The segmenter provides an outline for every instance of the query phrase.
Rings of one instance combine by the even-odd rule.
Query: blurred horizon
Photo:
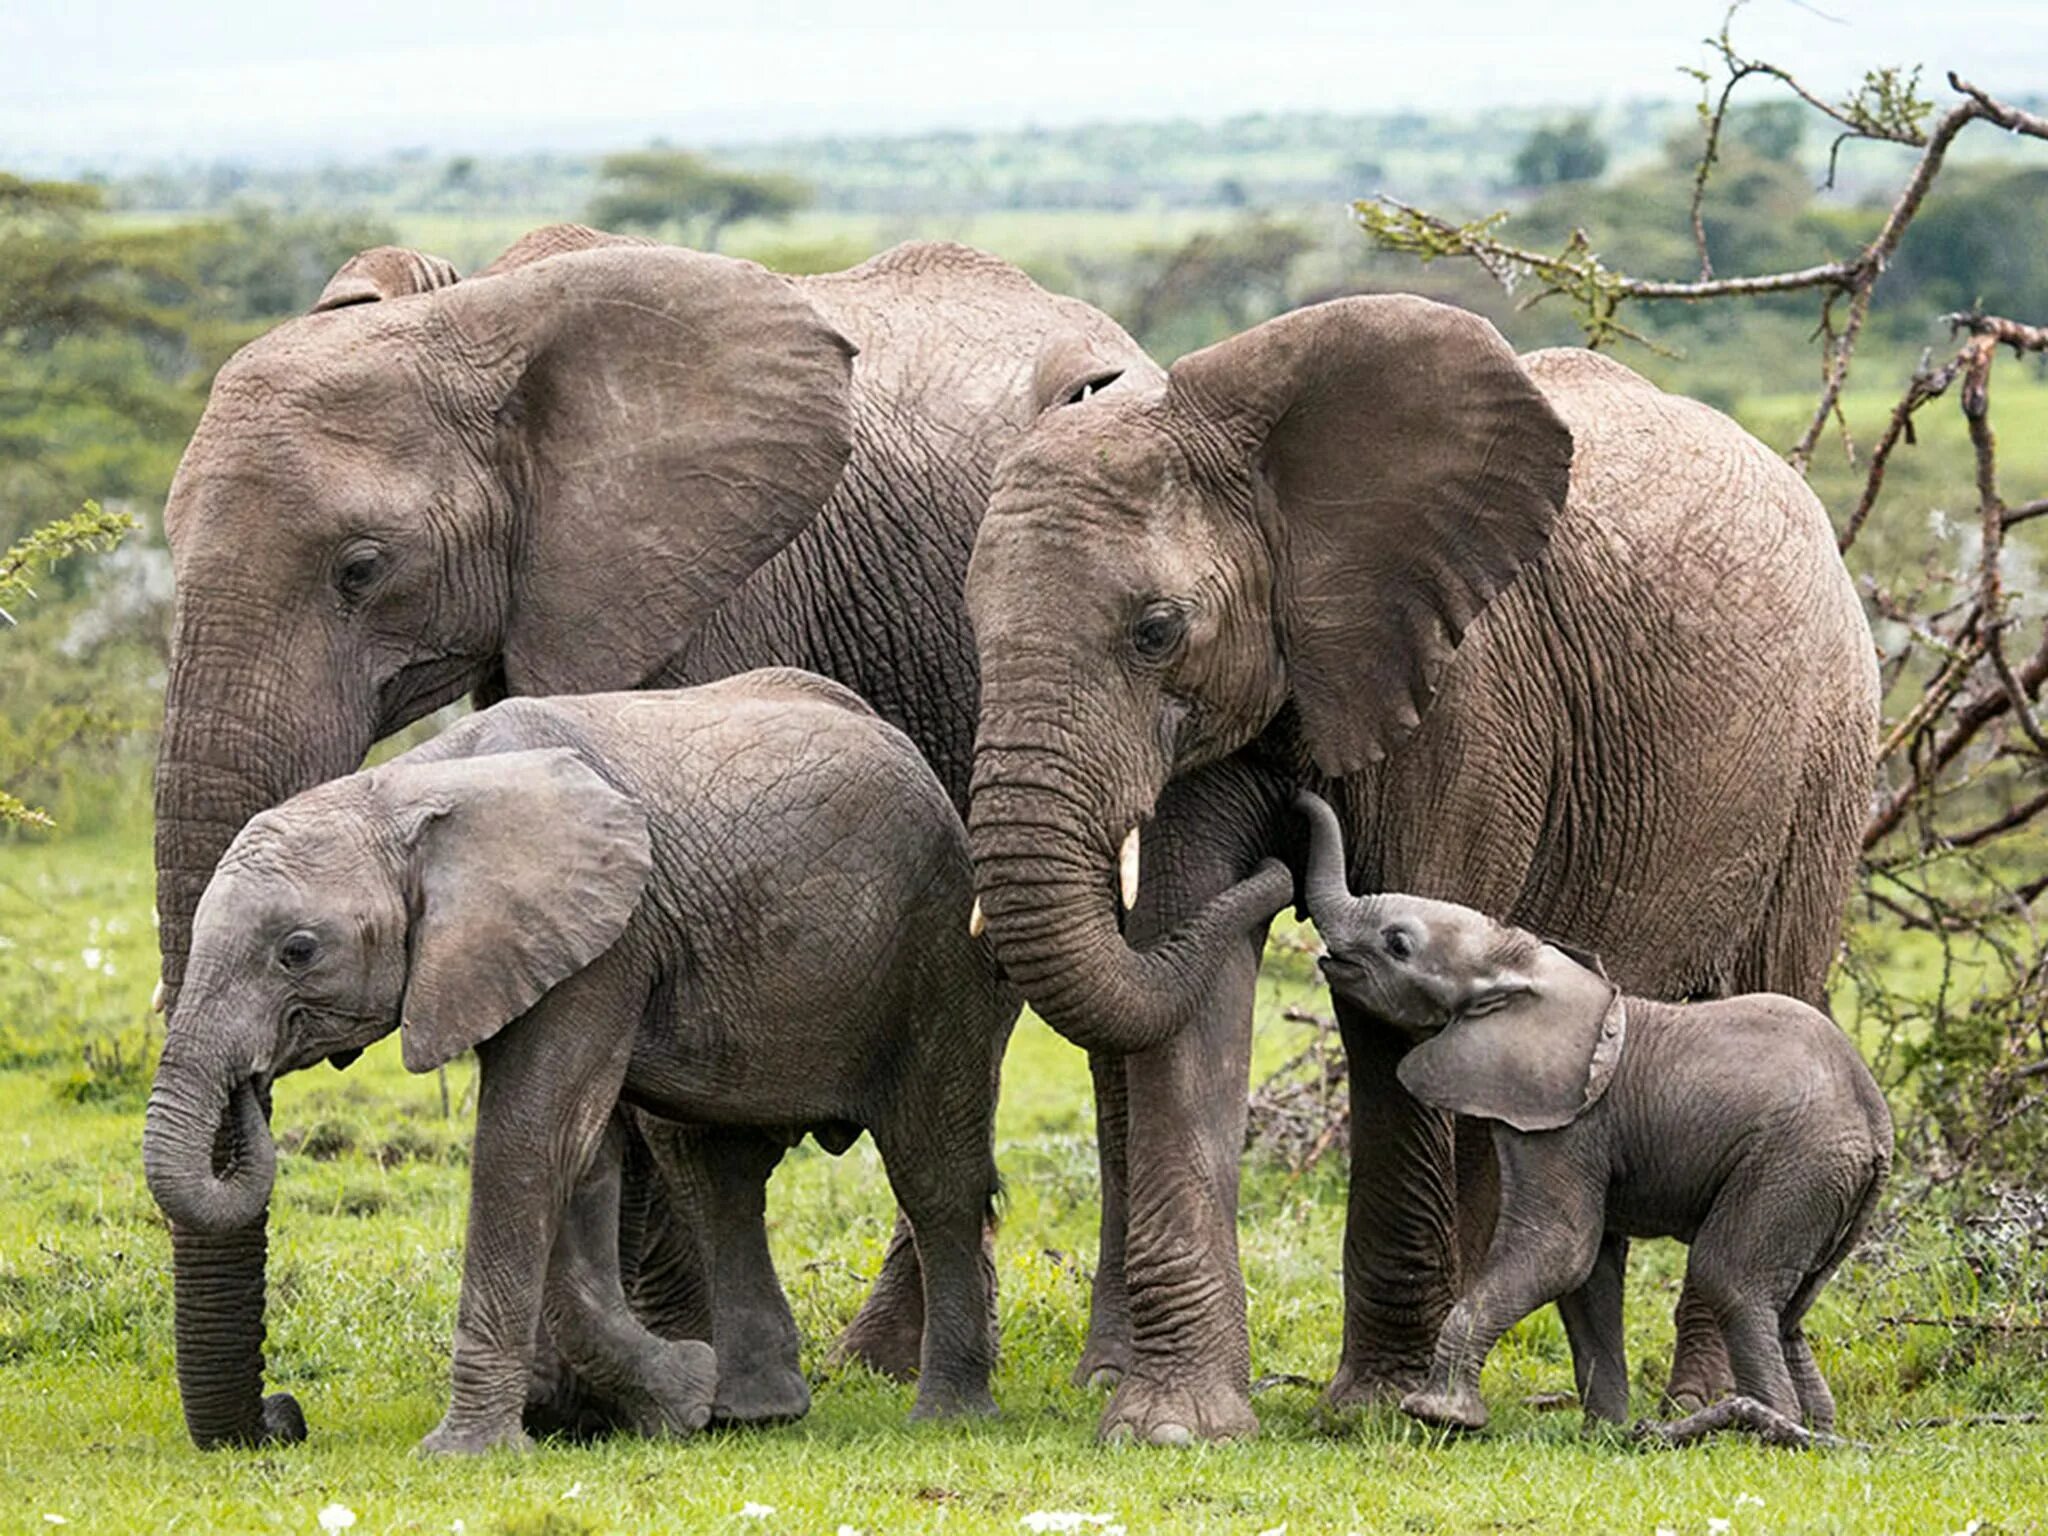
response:
[[[1721,24],[1718,0],[1646,0],[1621,12],[1609,1],[1445,0],[1430,8],[1361,4],[1336,17],[1316,0],[1268,0],[1252,28],[1229,0],[1142,0],[1106,13],[1070,5],[1036,9],[1025,22],[985,4],[958,7],[936,22],[911,0],[871,0],[858,15],[811,0],[770,0],[739,20],[636,0],[605,0],[581,8],[452,0],[431,6],[364,0],[341,13],[225,0],[185,13],[135,0],[33,1],[0,14],[0,164],[43,176],[131,175],[145,169],[218,163],[277,169],[415,155],[586,154],[662,141],[719,151],[822,139],[1042,131],[1138,123],[1215,123],[1257,114],[1337,113],[1366,118],[1417,111],[1480,120],[1503,109],[1562,111],[1691,104],[1698,87],[1682,68],[1709,62],[1702,39]],[[1735,17],[1739,47],[1793,66],[1820,93],[1841,94],[1872,64],[1925,65],[1930,92],[1952,68],[2011,98],[2048,87],[2048,36],[2036,0],[1987,0],[1963,13],[1902,0],[1752,0]]]

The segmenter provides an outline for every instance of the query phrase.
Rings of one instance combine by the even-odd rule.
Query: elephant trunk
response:
[[[201,1447],[303,1439],[305,1426],[289,1396],[262,1397],[267,1199],[273,1155],[267,1133],[267,1097],[250,1086],[238,1091],[223,1073],[208,1100],[152,1109],[145,1161],[155,1147],[170,1182],[156,1191],[171,1221],[178,1377],[189,1433]],[[174,1010],[184,976],[194,912],[221,855],[248,819],[305,787],[356,767],[369,744],[331,726],[309,733],[296,723],[317,715],[285,710],[286,684],[252,662],[277,648],[252,627],[239,634],[221,632],[181,606],[174,642],[155,792],[159,928],[164,1004]],[[315,699],[333,720],[348,714],[331,698]]]
[[[288,1395],[262,1395],[268,1199],[274,1179],[275,1150],[267,1125],[267,1096],[250,1077],[234,1075],[225,1060],[199,1062],[175,1047],[167,1050],[148,1108],[143,1141],[145,1175],[152,1193],[172,1223],[177,1376],[188,1434],[200,1448],[302,1441],[307,1430],[297,1405]]]
[[[1118,888],[1136,885],[1141,865],[1125,829],[1083,826],[1065,764],[1029,750],[984,750],[979,754],[969,820],[978,886],[991,939],[1006,970],[1042,1017],[1065,1037],[1091,1051],[1129,1053],[1156,1047],[1175,1035],[1211,990],[1229,945],[1275,914],[1293,895],[1292,876],[1272,860],[1154,945],[1139,951],[1126,943],[1117,920]]]
[[[275,1174],[275,1150],[255,1081],[212,1065],[186,1066],[181,1056],[168,1049],[149,1102],[143,1138],[144,1171],[150,1190],[165,1214],[176,1224],[216,1235],[263,1222]]]
[[[1362,903],[1349,890],[1342,830],[1336,814],[1327,802],[1319,796],[1306,791],[1297,797],[1296,807],[1306,819],[1309,835],[1307,864],[1303,890],[1313,920],[1326,939],[1339,939],[1357,924]]]

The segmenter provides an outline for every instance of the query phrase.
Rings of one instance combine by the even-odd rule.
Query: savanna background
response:
[[[1281,924],[1262,985],[1242,1228],[1263,1433],[1256,1443],[1175,1453],[1094,1447],[1098,1398],[1065,1382],[1084,1325],[1096,1206],[1092,1116],[1083,1057],[1028,1018],[1009,1056],[998,1148],[1009,1191],[1002,1242],[1002,1421],[909,1427],[907,1389],[855,1374],[829,1378],[804,1424],[661,1445],[621,1441],[450,1466],[411,1455],[441,1411],[462,1233],[474,1065],[413,1079],[387,1043],[344,1076],[320,1069],[278,1085],[280,1173],[272,1220],[269,1381],[298,1395],[314,1428],[303,1447],[201,1455],[185,1441],[172,1380],[168,1237],[142,1183],[137,1141],[157,1046],[149,793],[172,585],[159,512],[213,373],[237,345],[307,305],[347,255],[380,242],[421,247],[472,271],[533,225],[567,218],[651,234],[797,271],[834,270],[913,237],[969,241],[1112,313],[1163,362],[1294,306],[1351,292],[1415,290],[1482,310],[1520,347],[1578,343],[1599,326],[1600,274],[1685,280],[1755,274],[1852,259],[1878,235],[1956,92],[1937,53],[1916,78],[1881,24],[1844,26],[1819,55],[1770,60],[1838,88],[1747,72],[1724,115],[1711,111],[1749,53],[1693,46],[1722,16],[1688,6],[1666,69],[1546,98],[1535,88],[1394,107],[1361,79],[1353,109],[1051,113],[1045,125],[812,132],[799,112],[771,131],[563,133],[568,149],[463,147],[453,131],[408,144],[183,150],[135,120],[118,147],[69,147],[0,123],[0,851],[0,1529],[498,1531],[951,1529],[2021,1531],[2048,1526],[2048,1053],[2039,902],[2048,873],[2048,767],[2018,704],[2039,715],[2048,633],[2048,397],[2040,337],[2000,354],[1975,423],[1970,370],[1937,378],[1983,314],[2048,324],[2048,141],[1969,123],[1866,294],[1838,410],[1823,413],[1808,476],[1849,545],[1887,661],[1887,750],[1833,1000],[1892,1097],[1901,1148],[1881,1221],[1817,1309],[1812,1328],[1853,1446],[1808,1455],[1728,1439],[1680,1453],[1579,1436],[1562,1327],[1547,1309],[1506,1340],[1486,1374],[1495,1424],[1481,1440],[1447,1444],[1388,1411],[1331,1420],[1313,1392],[1337,1345],[1342,1077],[1306,930]],[[1830,353],[1857,301],[1828,289],[1627,306],[1617,356],[1789,450],[1809,431]],[[815,1365],[879,1265],[892,1207],[866,1142],[841,1159],[798,1148],[770,1198],[775,1249]],[[1639,1414],[1655,1413],[1682,1254],[1638,1244],[1629,1316]],[[2003,76],[1995,37],[1976,84],[2038,123],[2046,80],[2023,48]],[[1407,221],[1356,207],[1382,191],[1447,222]],[[1711,134],[1715,157],[1694,228],[1696,172]]]

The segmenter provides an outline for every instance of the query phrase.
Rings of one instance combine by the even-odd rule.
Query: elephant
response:
[[[959,814],[914,744],[843,687],[806,673],[770,668],[692,689],[505,700],[383,766],[322,784],[250,820],[228,848],[197,908],[182,1004],[168,1033],[144,1131],[145,1172],[165,1213],[199,1232],[236,1231],[263,1216],[276,1163],[258,1097],[269,1080],[400,1033],[407,1069],[425,1073],[474,1048],[481,1070],[467,1244],[447,1415],[422,1448],[452,1454],[528,1444],[521,1421],[540,1311],[571,1364],[624,1405],[644,1432],[687,1434],[709,1422],[726,1340],[667,1341],[632,1319],[620,1281],[620,1103],[672,1122],[815,1131],[835,1149],[870,1130],[914,1232],[928,1292],[915,1417],[991,1412],[994,1300],[981,1242],[997,1193],[993,1124],[1002,1053],[1019,1005],[967,924],[972,874]],[[212,1157],[225,1125],[236,1151],[224,1175]]]
[[[966,580],[982,683],[969,821],[980,907],[999,959],[1044,1020],[1093,1053],[1105,1178],[1103,1243],[1085,1371],[1112,1385],[1101,1433],[1171,1443],[1255,1433],[1235,1212],[1260,931],[1217,944],[1206,906],[1274,852],[1300,858],[1292,798],[1305,786],[1338,806],[1356,887],[1452,899],[1602,953],[1631,992],[1664,1000],[1766,990],[1820,1002],[1872,774],[1879,685],[1871,636],[1822,509],[1799,477],[1734,423],[1589,350],[1514,352],[1482,317],[1415,297],[1380,294],[1310,305],[1044,414],[999,463]],[[1339,997],[1335,1005],[1350,1068],[1351,1138],[1341,1355],[1325,1394],[1337,1406],[1401,1395],[1421,1384],[1462,1269],[1482,1253],[1491,1221],[1492,1156],[1483,1130],[1414,1100],[1395,1077],[1403,1041]],[[1716,1397],[1728,1365],[1699,1296],[1684,1297],[1672,1395]]]
[[[1629,1238],[1674,1236],[1689,1244],[1687,1281],[1713,1310],[1730,1354],[1736,1390],[1780,1413],[1830,1431],[1836,1407],[1802,1328],[1808,1308],[1865,1230],[1889,1169],[1893,1133],[1886,1099],[1852,1041],[1816,1008],[1780,994],[1752,994],[1680,1006],[1622,995],[1598,960],[1456,904],[1394,893],[1355,898],[1348,889],[1341,827],[1327,803],[1306,792],[1298,802],[1311,828],[1306,899],[1327,952],[1318,964],[1330,988],[1358,1014],[1416,1043],[1400,1059],[1398,1079],[1417,1102],[1489,1124],[1500,1176],[1500,1214],[1489,1251],[1441,1326],[1426,1383],[1401,1401],[1404,1412],[1442,1428],[1480,1430],[1489,1417],[1478,1387],[1482,1364],[1499,1336],[1538,1307],[1555,1300],[1567,1329],[1579,1398],[1589,1422],[1627,1423],[1630,1400],[1621,1307]]]
[[[957,245],[911,243],[845,272],[789,279],[748,263],[566,226],[545,226],[461,281],[446,262],[390,247],[362,253],[337,273],[313,311],[258,338],[224,366],[173,483],[164,519],[178,586],[154,808],[164,997],[175,1019],[195,905],[221,853],[249,817],[359,765],[374,742],[450,700],[687,685],[767,665],[797,666],[846,683],[916,742],[964,814],[977,714],[977,664],[961,589],[996,458],[1049,405],[1158,369],[1112,321],[1087,305],[1046,292],[1009,264]],[[288,1393],[262,1397],[265,1224],[205,1233],[172,1223],[178,1374],[189,1434],[202,1446],[298,1438],[304,1422]],[[659,1333],[706,1337],[701,1259],[636,1140],[627,1150],[622,1223],[635,1308]],[[897,1375],[915,1368],[922,1321],[915,1249],[901,1223],[873,1292],[843,1340],[848,1353]],[[705,1138],[741,1166],[773,1164],[774,1146],[740,1134]],[[800,1396],[769,1389],[749,1417],[801,1411]],[[744,1186],[730,1171],[700,1181],[713,1191]]]

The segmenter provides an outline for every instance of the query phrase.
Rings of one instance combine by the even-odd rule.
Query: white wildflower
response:
[[[104,958],[104,953],[100,948],[93,946],[87,946],[81,950],[81,959],[85,968],[90,971],[95,971],[99,969]]]
[[[737,1513],[739,1518],[765,1518],[776,1513],[776,1507],[749,1500],[745,1503]]]
[[[1765,1502],[1762,1497],[1747,1492],[1737,1493],[1732,1504],[1738,1509],[1745,1505],[1749,1505],[1759,1508],[1764,1507]]]
[[[346,1506],[339,1503],[332,1503],[319,1510],[317,1517],[318,1524],[323,1531],[330,1532],[345,1530],[353,1527],[357,1521],[356,1513]]]
[[[576,1500],[582,1496],[585,1490],[583,1485],[579,1479],[573,1483],[561,1496],[564,1501]]]
[[[1977,1536],[1984,1523],[1981,1518],[1972,1517],[1962,1529],[1954,1533],[1953,1536]]]
[[[841,1523],[837,1528],[836,1536],[864,1536],[861,1531],[847,1523]]]
[[[1034,1533],[1073,1533],[1090,1526],[1103,1528],[1101,1536],[1117,1536],[1123,1527],[1110,1524],[1115,1518],[1112,1513],[1090,1513],[1074,1511],[1034,1511],[1021,1518],[1019,1523]]]
[[[71,1523],[66,1516],[52,1512],[45,1512],[42,1517],[44,1522],[53,1526],[62,1526]]]
[[[1678,1536],[1678,1532],[1673,1528],[1665,1526],[1657,1526],[1655,1530],[1654,1536]]]
[[[1285,1536],[1288,1528],[1287,1522],[1283,1522],[1277,1526],[1272,1527],[1260,1533],[1260,1536]]]
[[[1707,1523],[1707,1529],[1711,1536],[1726,1536],[1731,1529],[1732,1522],[1728,1518],[1718,1517],[1710,1517]]]

